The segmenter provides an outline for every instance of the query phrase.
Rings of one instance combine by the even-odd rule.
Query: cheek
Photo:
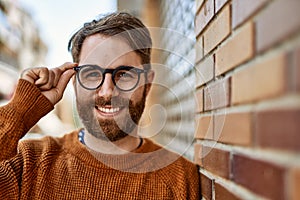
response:
[[[134,103],[135,103],[139,102],[142,98],[144,94],[144,86],[141,86],[137,88],[134,90],[135,91],[131,93],[130,97],[127,97]]]
[[[81,87],[80,85],[76,84],[74,88],[75,89],[75,93],[77,101],[79,102],[83,102],[90,101],[93,97],[95,93],[95,91],[89,90],[87,90]]]

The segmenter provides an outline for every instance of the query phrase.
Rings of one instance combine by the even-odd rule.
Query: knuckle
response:
[[[51,72],[54,74],[52,75],[60,75],[62,72],[63,71],[59,68],[54,68],[52,70],[51,68]]]
[[[22,71],[20,75],[20,77],[25,77],[23,76],[27,75],[29,69],[26,69]]]
[[[40,71],[44,73],[49,73],[49,69],[45,67],[42,67],[38,69],[42,70]]]

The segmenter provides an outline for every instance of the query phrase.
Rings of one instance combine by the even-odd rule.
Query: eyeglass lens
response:
[[[111,73],[113,82],[117,88],[124,91],[128,91],[134,89],[137,85],[139,81],[139,74],[135,67],[123,67],[117,68],[113,70],[108,69],[104,70],[98,66],[90,65],[86,65],[81,67],[79,71],[78,77],[80,82],[84,88],[89,89],[95,89],[102,85],[104,81],[106,72],[107,73]]]

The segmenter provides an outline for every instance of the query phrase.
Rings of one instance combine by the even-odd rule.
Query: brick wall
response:
[[[202,194],[204,199],[259,199],[263,198],[272,199],[300,199],[300,85],[300,0],[196,0],[195,32],[197,40],[195,69],[196,77],[196,96],[195,135],[196,140],[194,160],[200,166]]]

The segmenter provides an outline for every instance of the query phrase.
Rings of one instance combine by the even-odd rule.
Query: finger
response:
[[[60,77],[63,72],[62,73],[61,69],[57,68],[53,68],[52,70],[51,68],[52,73],[54,74],[53,87],[56,87],[59,81]]]
[[[57,68],[61,69],[59,70],[63,70],[61,71],[64,72],[69,69],[73,69],[75,67],[79,65],[77,63],[67,62]]]
[[[60,79],[61,74],[67,70],[72,69],[79,64],[75,63],[67,62],[62,65],[58,67],[51,69],[51,71],[53,71],[55,75],[55,80],[54,78],[53,86],[56,87]]]
[[[34,82],[36,86],[40,86],[46,84],[48,81],[49,75],[49,71],[46,67],[42,67],[40,68],[33,68],[32,70],[28,71],[28,76],[29,76],[34,79]]]
[[[48,69],[44,67],[41,67],[37,68],[29,68],[25,70],[21,73],[21,77],[20,78],[28,81],[37,85],[44,84],[46,81],[47,83],[48,75]]]
[[[26,68],[28,69],[24,69],[21,73],[20,78],[31,82],[32,83],[34,83],[34,79],[30,78],[30,80],[28,80],[28,76],[30,76],[28,74],[31,69],[32,71],[32,68]]]
[[[72,69],[69,69],[63,73],[62,74],[56,87],[58,91],[62,93],[65,89],[68,83],[71,78],[75,73],[76,72]]]
[[[55,87],[54,84],[55,75],[53,71],[51,70],[47,71],[49,72],[48,74],[48,78],[47,82],[39,87],[39,89],[43,91],[48,90],[49,90],[54,87]]]

